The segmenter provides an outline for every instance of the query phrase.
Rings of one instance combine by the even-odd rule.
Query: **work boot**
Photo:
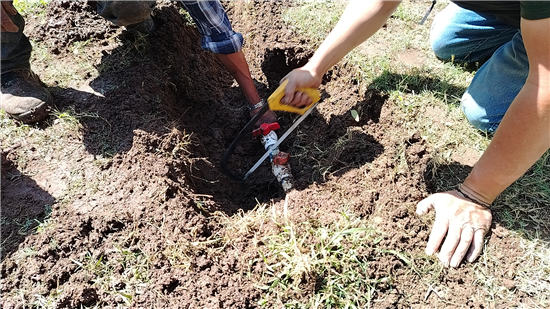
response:
[[[40,121],[47,117],[53,103],[53,99],[50,93],[44,88],[42,83],[37,75],[29,69],[21,69],[1,74],[1,100],[0,107],[10,116],[25,123],[30,123]]]

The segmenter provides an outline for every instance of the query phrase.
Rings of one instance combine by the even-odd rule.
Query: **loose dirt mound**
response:
[[[217,211],[230,215],[253,209],[259,203],[283,204],[284,193],[271,174],[268,164],[262,165],[245,184],[234,183],[221,173],[219,162],[224,151],[248,119],[243,94],[213,55],[200,49],[198,31],[178,13],[181,8],[173,3],[159,4],[153,15],[159,29],[146,37],[133,33],[122,32],[124,44],[111,50],[109,40],[118,30],[92,13],[93,9],[83,2],[51,2],[46,24],[33,27],[30,36],[48,43],[51,52],[64,55],[70,42],[87,40],[98,46],[100,75],[81,89],[52,89],[59,110],[72,108],[76,114],[92,115],[80,118],[83,130],[71,140],[80,146],[62,156],[63,166],[48,168],[39,156],[32,162],[40,180],[61,189],[73,186],[64,175],[66,170],[79,169],[84,181],[95,184],[70,201],[45,192],[29,178],[11,179],[5,175],[17,173],[16,158],[7,151],[2,174],[2,193],[3,216],[11,220],[22,217],[42,219],[47,216],[55,219],[56,224],[43,232],[25,237],[18,234],[20,227],[14,224],[3,226],[2,237],[16,240],[2,253],[2,308],[22,307],[21,299],[38,299],[35,295],[57,295],[57,308],[74,308],[96,304],[105,307],[121,305],[130,299],[115,291],[136,290],[130,306],[141,308],[257,308],[261,293],[253,284],[264,266],[250,267],[249,261],[259,258],[258,250],[250,237],[232,240],[227,246],[220,240],[209,242],[213,235],[224,235],[223,225],[210,215]],[[361,92],[351,77],[354,69],[339,65],[327,75],[326,84],[321,87],[323,102],[280,147],[294,156],[291,162],[297,186],[289,196],[293,216],[305,218],[322,213],[321,222],[330,222],[337,205],[350,204],[359,215],[376,218],[385,236],[379,247],[417,254],[424,250],[431,225],[414,215],[414,205],[431,191],[429,162],[430,156],[418,133],[405,131],[391,112],[395,107],[387,97],[374,91]],[[276,88],[280,79],[292,69],[304,64],[314,52],[281,21],[280,15],[287,2],[232,2],[226,4],[235,29],[245,34],[245,51],[260,94],[265,98]],[[468,301],[477,292],[470,269],[463,268],[441,273],[441,280],[447,284],[455,304],[445,304],[434,296],[425,301],[425,289],[414,282],[419,279],[398,256],[388,254],[385,259],[372,265],[374,273],[392,273],[398,281],[378,286],[376,307],[479,306]],[[231,160],[231,168],[243,173],[264,153],[259,141],[249,140],[237,149]],[[141,267],[123,263],[128,255],[146,260],[147,269],[141,269],[144,278],[128,275],[135,281],[102,283],[93,281],[98,272],[122,274]],[[111,269],[92,269],[80,261],[99,261],[96,265],[118,260],[120,267]],[[295,120],[295,115],[279,114],[283,131]],[[17,249],[34,247],[33,259],[28,263]],[[363,115],[358,123],[348,115],[351,108]],[[94,157],[114,156],[103,164],[94,163]],[[52,205],[51,215],[43,212],[38,205]],[[512,253],[503,260],[514,261]]]

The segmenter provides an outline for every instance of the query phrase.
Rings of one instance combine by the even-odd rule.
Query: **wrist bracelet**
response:
[[[252,111],[256,109],[264,106],[267,102],[263,99],[262,98],[259,102],[254,105],[249,105],[248,107],[249,111]]]
[[[465,193],[461,190],[460,186],[458,186],[456,190],[458,192],[465,198],[474,203],[477,204],[481,205],[490,209],[490,204],[483,202],[480,201],[476,199],[471,197]]]

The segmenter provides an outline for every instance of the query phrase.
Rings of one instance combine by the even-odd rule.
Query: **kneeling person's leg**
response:
[[[527,56],[520,31],[518,29],[512,40],[505,44],[495,52],[491,58],[478,70],[471,83],[462,98],[461,107],[469,121],[478,129],[493,133],[497,128],[510,105],[524,85],[529,71],[529,65]]]
[[[10,18],[19,29],[17,32],[1,32],[1,96],[0,107],[5,111],[7,115],[26,123],[34,122],[42,120],[48,116],[53,100],[50,94],[43,86],[37,75],[31,71],[29,61],[32,49],[30,42],[23,32],[25,24],[23,17],[18,13],[15,15],[10,15]]]
[[[510,41],[517,31],[517,29],[498,20],[494,14],[482,14],[462,8],[453,3],[451,3],[435,17],[430,32],[430,42],[433,50],[437,57],[444,60],[453,60],[457,62],[470,62],[483,61],[487,59],[501,46]]]

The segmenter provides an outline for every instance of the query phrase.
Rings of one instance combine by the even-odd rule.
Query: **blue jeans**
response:
[[[19,27],[19,32],[1,32],[1,47],[0,51],[1,59],[1,74],[20,69],[30,69],[29,61],[32,49],[30,42],[23,32],[25,23],[23,18],[19,13],[10,17],[15,25]],[[96,1],[96,9],[99,15],[112,22],[120,26],[125,26],[138,23],[145,20],[150,17],[151,12],[156,1]]]
[[[472,62],[488,60],[479,68],[461,100],[461,107],[468,120],[478,129],[492,133],[496,130],[507,110],[525,83],[529,70],[528,60],[522,38],[521,31],[500,21],[493,14],[482,14],[463,9],[452,3],[436,16],[430,32],[430,39],[431,45],[437,57],[446,60],[454,59],[455,62]]]

